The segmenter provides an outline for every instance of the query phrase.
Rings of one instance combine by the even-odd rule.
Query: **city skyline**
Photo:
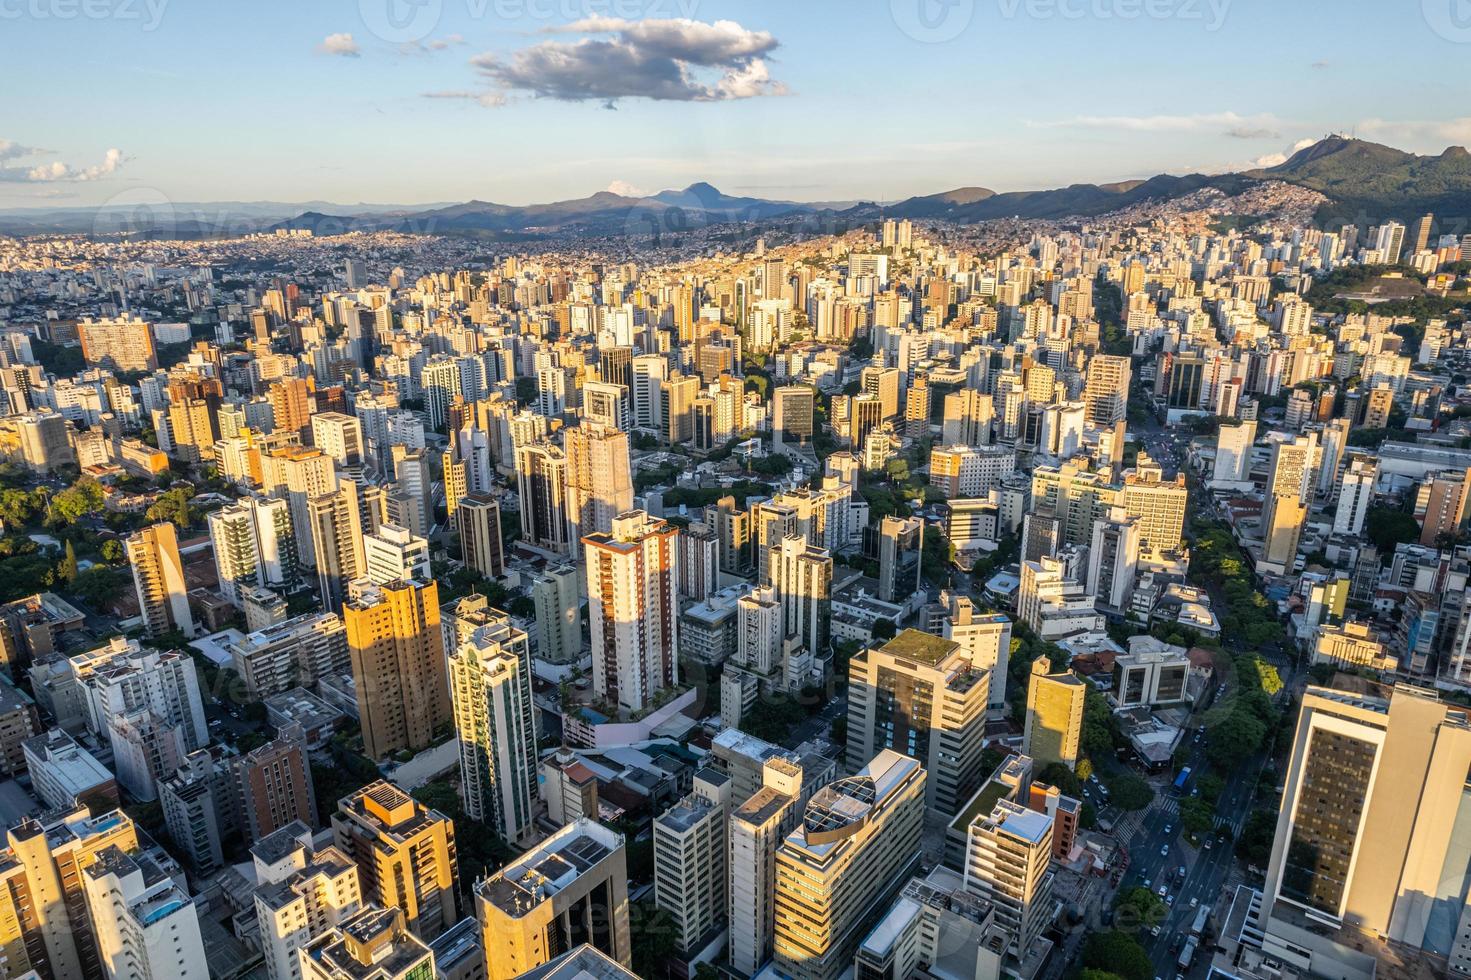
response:
[[[0,139],[0,208],[97,205],[143,190],[173,201],[268,200],[424,204],[477,199],[515,205],[583,197],[606,188],[635,196],[707,180],[731,194],[803,201],[894,200],[976,184],[1003,191],[1269,165],[1303,142],[1341,131],[1424,154],[1471,142],[1471,119],[1440,108],[1437,82],[1414,74],[1419,61],[1454,56],[1471,37],[1437,0],[1411,18],[1389,9],[1267,9],[1228,0],[1162,0],[1135,8],[1130,0],[1006,0],[785,6],[705,0],[423,0],[367,0],[291,10],[289,18],[142,0],[106,0],[72,12],[57,0],[37,0],[2,14],[18,43],[12,61],[18,75],[48,79],[46,98],[13,104]],[[220,59],[214,39],[224,37],[248,58]],[[923,125],[932,105],[954,123]],[[973,114],[948,108],[972,97]],[[962,78],[974,96],[954,92]],[[885,134],[854,143],[854,133]]]

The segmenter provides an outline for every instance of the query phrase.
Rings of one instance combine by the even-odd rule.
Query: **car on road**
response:
[[[1194,909],[1198,907],[1199,901],[1198,897],[1191,897],[1189,904],[1190,909]]]
[[[1173,824],[1166,824],[1164,828],[1164,832],[1167,836],[1173,832]]]
[[[1160,898],[1164,898],[1168,893],[1168,889],[1166,885],[1162,885],[1157,889],[1157,893]]]
[[[1169,849],[1168,845],[1166,845],[1161,847],[1160,852],[1160,857],[1167,857],[1169,853]]]

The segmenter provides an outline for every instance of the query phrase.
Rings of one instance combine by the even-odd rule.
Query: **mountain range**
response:
[[[1446,228],[1471,216],[1471,152],[1454,146],[1435,156],[1421,156],[1371,142],[1331,135],[1272,167],[1218,175],[1160,175],[1144,180],[1000,193],[975,185],[887,204],[872,202],[799,202],[727,195],[706,182],[638,198],[604,191],[585,198],[517,207],[482,201],[427,206],[242,203],[176,205],[164,208],[64,209],[0,211],[0,233],[127,233],[148,237],[199,237],[216,231],[307,229],[323,236],[349,230],[390,230],[463,236],[498,241],[531,241],[548,237],[669,236],[714,225],[794,219],[845,227],[884,217],[948,221],[965,224],[1008,218],[1061,220],[1092,217],[1147,202],[1169,202],[1210,187],[1233,196],[1269,181],[1280,181],[1320,192],[1328,199],[1316,216],[1320,224],[1408,222],[1427,212],[1437,214]]]

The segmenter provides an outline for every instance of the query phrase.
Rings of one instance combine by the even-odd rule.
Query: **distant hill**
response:
[[[0,212],[0,234],[64,233],[200,236],[249,230],[307,229],[324,236],[351,230],[383,230],[468,236],[509,243],[551,237],[670,236],[708,226],[796,218],[810,221],[812,227],[851,227],[887,216],[965,224],[1012,218],[1056,220],[1093,217],[1144,203],[1176,200],[1210,187],[1234,196],[1268,181],[1283,181],[1322,193],[1328,200],[1316,217],[1325,227],[1350,222],[1363,225],[1395,219],[1407,224],[1428,211],[1440,216],[1445,227],[1471,213],[1471,152],[1452,146],[1437,156],[1421,156],[1366,141],[1332,136],[1299,151],[1279,166],[1223,175],[1160,175],[1141,180],[1000,193],[976,184],[885,205],[869,202],[798,202],[728,195],[705,181],[639,198],[603,191],[584,198],[533,205],[507,205],[484,201],[425,206],[238,203],[177,205],[157,218],[150,208],[14,209]]]
[[[1249,172],[1246,177],[1281,180],[1315,190],[1331,198],[1316,216],[1325,227],[1344,223],[1373,224],[1392,219],[1408,224],[1425,213],[1464,218],[1471,214],[1471,153],[1461,146],[1451,146],[1437,156],[1421,156],[1371,142],[1333,135],[1301,150],[1278,166]]]

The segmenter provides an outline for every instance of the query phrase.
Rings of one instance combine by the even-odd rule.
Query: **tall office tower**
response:
[[[1331,499],[1336,494],[1340,468],[1349,449],[1349,438],[1352,426],[1348,418],[1332,418],[1324,424],[1321,434],[1321,461],[1313,478],[1318,496]]]
[[[1263,954],[1306,976],[1374,976],[1374,956],[1360,952],[1363,936],[1377,937],[1398,947],[1450,959],[1450,975],[1464,975],[1471,948],[1471,911],[1463,901],[1471,881],[1460,831],[1471,812],[1465,777],[1471,765],[1471,719],[1464,708],[1439,701],[1435,692],[1401,684],[1390,689],[1344,690],[1309,687],[1303,695],[1257,921]]]
[[[450,654],[448,663],[450,690],[460,750],[461,794],[467,816],[489,825],[504,840],[514,842],[524,838],[532,826],[537,783],[537,737],[532,698],[530,641],[524,632],[511,626],[509,617],[494,610],[492,622],[479,627]]]
[[[301,980],[424,980],[437,976],[435,956],[429,945],[414,931],[403,910],[391,907],[381,908],[370,904],[346,919],[339,925],[311,938],[297,953]]]
[[[800,816],[803,774],[801,767],[779,755],[765,761],[759,772],[761,782],[756,790],[734,809],[729,820],[729,957],[731,966],[745,976],[754,976],[771,956],[775,930],[776,852]],[[739,785],[733,788],[732,802],[743,794]]]
[[[389,499],[390,511],[396,506],[400,512],[396,515],[390,514],[390,518],[419,536],[427,538],[433,527],[432,501],[433,497],[433,484],[428,455],[424,450],[395,445],[391,451],[394,469],[394,490]]]
[[[97,854],[97,858],[82,874],[82,883],[93,930],[96,936],[98,957],[106,980],[127,980],[166,976],[189,980],[207,980],[212,974],[206,961],[197,908],[191,898],[153,859],[145,855],[130,856],[113,844]]]
[[[187,637],[194,636],[194,625],[188,602],[188,590],[179,553],[175,526],[170,523],[160,523],[142,529],[125,539],[125,550],[131,569],[144,626],[151,637],[175,630]]]
[[[286,378],[271,385],[267,392],[273,411],[275,432],[303,432],[311,426],[313,385],[306,380],[298,378]]]
[[[805,538],[795,535],[785,537],[770,551],[769,584],[775,589],[782,606],[784,637],[797,639],[814,659],[826,655],[831,629],[831,588],[834,562],[829,551],[808,544]]]
[[[925,523],[917,517],[902,518],[885,516],[880,523],[879,556],[879,578],[878,595],[881,601],[903,604],[920,591],[922,579],[921,557],[924,544]]]
[[[573,541],[566,503],[568,461],[562,449],[548,443],[533,443],[516,449],[516,468],[522,534],[525,544],[558,555],[570,555]]]
[[[357,499],[357,485],[344,480],[336,489],[311,499],[307,505],[310,534],[315,561],[321,609],[328,612],[338,609],[346,599],[349,583],[363,576],[366,570],[361,514]]]
[[[1296,558],[1301,531],[1306,520],[1317,459],[1316,433],[1308,433],[1290,441],[1280,440],[1273,443],[1270,473],[1264,497],[1264,506],[1261,518],[1262,556],[1259,566],[1263,571],[1282,574],[1292,566]]]
[[[286,500],[290,508],[291,525],[297,532],[295,536],[301,564],[313,568],[317,567],[313,533],[306,530],[312,528],[309,503],[312,499],[332,492],[339,487],[332,459],[319,449],[297,446],[285,446],[265,453],[261,460],[264,490],[270,496]]]
[[[630,713],[644,709],[657,692],[678,682],[677,622],[679,607],[677,583],[677,529],[636,509],[615,517],[610,534],[596,533],[583,538],[586,560],[595,692],[607,703]]]
[[[535,647],[537,658],[555,664],[573,663],[580,657],[581,647],[580,608],[580,574],[574,565],[552,565],[531,579],[531,597],[535,607]]]
[[[991,782],[1000,790],[987,810],[984,799],[965,830],[964,889],[994,905],[996,921],[1008,936],[1007,952],[1024,959],[1051,919],[1053,909],[1052,894],[1054,879],[1049,867],[1053,856],[1054,818],[1031,807],[1031,768],[1035,761],[1013,755]]]
[[[731,805],[731,780],[726,774],[708,766],[694,774],[693,791],[652,822],[655,870],[655,904],[673,919],[677,931],[676,956],[687,963],[718,938],[728,923],[728,822]]]
[[[512,980],[586,942],[625,967],[631,966],[632,954],[630,939],[625,841],[623,836],[592,820],[580,817],[475,886],[478,916],[482,929],[482,947],[488,952],[486,980]],[[548,874],[548,869],[559,869],[555,879]]]
[[[776,388],[772,394],[772,424],[773,442],[778,445],[789,443],[807,444],[815,435],[815,414],[816,390],[806,385],[789,385]]]
[[[432,579],[428,583],[400,581],[383,585],[363,584],[342,608],[366,754],[372,760],[406,749],[416,753],[432,744],[437,730],[452,720],[444,669],[444,647],[440,626],[437,585]]]
[[[916,375],[906,394],[905,411],[904,415],[905,423],[904,435],[912,439],[922,439],[929,433],[932,391],[929,386],[927,375],[921,373]]]
[[[679,536],[679,571],[678,578],[681,597],[702,602],[719,590],[719,543],[715,528],[703,522],[695,522],[688,525]]]
[[[748,574],[752,566],[751,518],[749,511],[738,506],[734,497],[722,497],[712,509],[707,509],[707,515],[712,515],[719,541],[719,559],[721,572],[738,575]]]
[[[338,412],[321,412],[311,416],[312,443],[331,458],[337,466],[346,468],[359,467],[364,463],[366,454],[361,421],[357,417]]]
[[[634,352],[632,347],[624,346],[614,346],[598,349],[598,374],[602,382],[631,389],[633,383],[632,366]]]
[[[1088,362],[1087,373],[1083,396],[1088,424],[1095,426],[1108,426],[1126,418],[1131,366],[1129,357],[1099,354],[1095,356]]]
[[[783,841],[776,854],[775,935],[773,947],[777,971],[796,980],[834,980],[850,967],[866,926],[888,905],[916,868],[921,856],[926,774],[916,759],[885,749],[853,776],[837,781],[816,792],[806,806],[800,825]]]
[[[295,822],[256,842],[250,849],[258,885],[253,895],[261,947],[269,980],[300,980],[297,952],[315,937],[336,928],[359,911],[363,904],[358,866],[343,852],[331,844],[320,849],[313,848],[311,827]]]
[[[663,385],[669,374],[669,361],[661,354],[646,354],[633,357],[630,370],[633,407],[633,425],[637,428],[662,434],[664,417],[663,404]]]
[[[693,438],[693,404],[699,396],[700,382],[699,377],[673,374],[661,385],[661,418],[658,430],[661,437],[671,445],[682,445]]]
[[[883,420],[893,420],[899,416],[901,406],[900,393],[902,374],[897,368],[887,368],[875,366],[862,368],[860,375],[861,392],[877,397],[880,405],[880,415]]]
[[[691,426],[692,432],[690,445],[696,452],[705,453],[714,450],[722,439],[729,437],[731,431],[718,432],[718,408],[716,400],[708,397],[697,397],[691,405]],[[717,397],[724,397],[726,393],[722,392]]]
[[[1071,768],[1076,765],[1079,755],[1086,686],[1070,669],[1054,674],[1050,660],[1044,656],[1033,662],[1027,694],[1022,753],[1036,761],[1039,768],[1059,761]]]
[[[31,970],[44,977],[73,980],[104,977],[95,928],[88,910],[83,874],[105,851],[114,846],[124,851],[137,850],[140,841],[133,822],[121,809],[90,816],[85,806],[23,819],[5,833],[8,847],[0,856],[0,920],[8,924],[0,935],[0,947],[6,955],[5,970],[18,979]]]
[[[344,262],[344,277],[346,288],[351,291],[367,285],[367,273],[365,263],[359,260],[349,259]]]
[[[1216,440],[1216,452],[1211,479],[1211,483],[1244,483],[1250,481],[1251,450],[1256,434],[1256,421],[1248,420],[1235,425],[1222,425],[1218,430]]]
[[[1380,254],[1381,261],[1385,264],[1391,265],[1398,264],[1402,254],[1406,227],[1396,222],[1390,221],[1378,227],[1374,247]]]
[[[506,574],[500,524],[500,510],[498,500],[489,494],[473,493],[462,498],[456,510],[462,555],[465,564],[487,579],[494,579]]]
[[[883,423],[882,406],[878,397],[870,394],[863,394],[853,397],[848,404],[848,415],[847,442],[849,448],[861,453],[864,448],[870,434],[878,430]]]
[[[1108,614],[1121,615],[1129,608],[1134,590],[1141,549],[1141,523],[1139,518],[1117,507],[1095,523],[1092,542],[1088,554],[1089,565],[1086,591],[1095,597],[1099,607]]]
[[[443,431],[449,416],[449,407],[462,392],[460,367],[455,358],[448,355],[437,355],[425,363],[421,372],[420,381],[430,428],[437,432]]]
[[[89,366],[105,368],[117,372],[153,372],[159,369],[151,325],[146,321],[135,318],[122,319],[82,320],[76,326],[84,360]]]
[[[1005,692],[1009,661],[1011,634],[1011,620],[1002,613],[980,613],[969,596],[946,591],[941,593],[940,601],[946,613],[941,632],[944,638],[958,644],[970,659],[974,667],[989,672],[989,709],[994,713],[1004,711],[1006,707]]]
[[[189,463],[197,464],[214,460],[214,447],[219,439],[217,416],[218,398],[212,397],[182,397],[170,401],[167,414],[167,422],[172,448],[168,450],[170,454]],[[160,448],[165,448],[160,440]]]
[[[384,585],[401,580],[429,581],[432,577],[430,569],[429,544],[425,539],[411,534],[407,529],[387,522],[363,538],[364,576],[376,584]]]
[[[318,824],[316,799],[309,759],[298,727],[291,737],[278,738],[247,753],[234,763],[234,770],[240,786],[242,829],[248,840],[259,841],[294,823],[300,823],[313,828]]]
[[[1164,480],[1160,467],[1141,452],[1135,469],[1125,475],[1120,501],[1129,516],[1137,519],[1141,550],[1147,554],[1158,555],[1180,551],[1188,496],[1184,474],[1180,473],[1172,480]]]
[[[587,381],[582,385],[583,414],[584,424],[590,423],[627,431],[633,423],[629,390],[623,385],[597,381]]]
[[[1417,219],[1412,227],[1411,238],[1415,252],[1425,251],[1428,247],[1431,232],[1434,222],[1434,215],[1428,213]]]
[[[1378,461],[1374,456],[1355,453],[1350,456],[1343,477],[1334,516],[1333,530],[1335,534],[1356,536],[1362,533],[1367,515],[1367,511],[1373,500]]]
[[[907,629],[881,647],[860,652],[849,661],[849,685],[847,767],[855,772],[884,749],[900,749],[920,760],[927,770],[926,806],[950,817],[978,788],[984,775],[981,760],[989,698],[990,670],[977,666],[960,644],[914,629]]]
[[[991,441],[991,427],[994,416],[994,407],[992,397],[972,388],[965,388],[945,396],[941,443],[948,446],[961,445],[969,446],[988,445]]]
[[[576,540],[593,533],[610,533],[614,517],[633,508],[634,500],[628,432],[589,423],[566,429],[563,442],[566,461],[566,502],[571,531]]]
[[[364,903],[402,910],[409,930],[425,941],[431,941],[457,922],[458,867],[453,824],[443,813],[425,807],[387,780],[377,781],[341,799],[331,821],[335,845],[358,865]]]
[[[1464,527],[1471,499],[1471,470],[1445,470],[1427,476],[1418,486],[1414,506],[1414,515],[1421,523],[1420,543],[1427,546],[1438,545],[1444,537],[1455,538]]]

